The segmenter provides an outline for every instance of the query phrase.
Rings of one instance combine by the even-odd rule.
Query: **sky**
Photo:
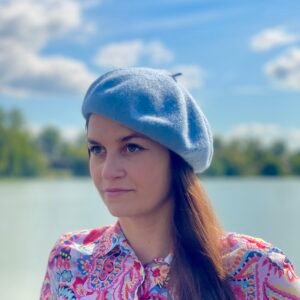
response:
[[[114,68],[132,66],[160,68],[183,74],[176,78],[189,89],[209,120],[214,136],[219,135],[228,140],[245,137],[256,137],[266,144],[282,138],[291,150],[300,149],[300,17],[300,1],[256,0],[247,1],[181,0],[118,0],[80,0],[0,0],[0,106],[5,109],[20,108],[26,117],[28,127],[34,134],[49,125],[58,127],[64,137],[71,140],[79,133],[84,131],[84,120],[81,114],[81,104],[87,88],[97,77]]]

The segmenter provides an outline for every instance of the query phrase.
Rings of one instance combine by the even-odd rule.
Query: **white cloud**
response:
[[[0,88],[0,92],[4,92],[12,94],[16,96],[22,96],[32,94],[71,94],[75,95],[81,93],[85,90],[95,77],[86,67],[82,62],[61,56],[44,57],[32,51],[17,43],[4,41],[0,41],[0,47],[2,51],[0,58],[0,75],[1,79]]]
[[[55,0],[41,1],[26,0],[22,1],[6,1],[8,2],[0,5],[0,18],[1,22],[0,35],[1,39],[10,39],[18,42],[32,49],[41,48],[50,39],[59,37],[71,30],[84,25],[81,14],[81,10],[78,3],[70,0],[66,1],[59,1]]]
[[[168,63],[172,61],[174,57],[174,56],[171,51],[166,48],[161,42],[155,41],[151,41],[153,42],[145,43],[144,46],[144,54],[149,57],[151,62],[154,64]]]
[[[152,64],[168,63],[173,59],[173,55],[171,51],[166,48],[161,42],[157,41],[145,42],[141,40],[131,40],[127,41],[109,44],[101,48],[95,56],[94,61],[98,66],[103,67],[111,68],[112,67],[126,67],[135,66],[140,63],[141,59],[145,58]]]
[[[258,138],[262,139],[263,136],[264,143],[268,144],[275,139],[280,136],[280,130],[278,126],[274,124],[257,123],[253,122],[253,123],[240,124],[231,129],[225,136],[227,140],[239,139],[248,138]]]
[[[247,139],[258,139],[263,146],[268,147],[276,141],[280,140],[284,142],[287,146],[289,151],[295,151],[300,149],[300,128],[282,128],[276,124],[256,123],[250,123],[240,124],[231,129],[230,131],[223,135],[224,140],[228,142],[236,139],[240,140]]]
[[[296,35],[288,32],[282,27],[276,27],[272,28],[269,28],[262,31],[253,36],[250,42],[251,46],[253,50],[258,52],[265,51],[269,50],[277,46],[288,44],[289,44],[298,40],[300,38]]]
[[[29,0],[13,0],[8,1],[3,1],[0,5],[0,18],[1,22],[0,33],[0,46],[1,50],[0,59],[0,74],[1,78],[0,89],[0,93],[8,93],[17,96],[22,96],[30,94],[77,94],[82,92],[92,80],[95,76],[91,73],[83,63],[74,59],[61,56],[43,56],[40,51],[46,47],[48,43],[55,39],[64,37],[74,31],[90,30],[92,24],[84,21],[82,17],[82,9],[78,1],[70,0],[63,1],[53,0],[43,0],[39,1]]]
[[[300,90],[300,48],[291,48],[283,54],[269,62],[264,66],[264,70],[265,74],[271,78],[275,83],[284,88],[292,90]]]
[[[176,80],[188,89],[195,89],[200,88],[204,85],[205,71],[200,67],[196,65],[178,65],[171,68],[170,71],[174,73],[182,73],[182,75],[177,77],[176,76]]]
[[[96,55],[94,60],[97,65],[103,67],[125,67],[132,66],[137,64],[139,60],[143,50],[143,45],[142,41],[138,40],[134,40],[130,41],[117,43],[114,43],[107,45],[100,49]]]

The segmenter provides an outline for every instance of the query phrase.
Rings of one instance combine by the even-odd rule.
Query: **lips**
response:
[[[106,196],[113,197],[120,196],[129,192],[133,190],[117,189],[105,189],[104,192]]]
[[[108,188],[103,190],[105,191],[103,192],[116,192],[131,191],[129,189],[125,189],[115,188]]]
[[[106,188],[108,189],[104,189],[104,193],[106,197],[116,197],[121,196],[133,190],[126,189],[116,188]]]

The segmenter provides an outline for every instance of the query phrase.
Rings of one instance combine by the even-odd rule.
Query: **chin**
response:
[[[135,217],[139,216],[139,214],[135,212],[129,211],[125,209],[118,209],[108,208],[111,215],[118,218],[126,218]]]
[[[115,217],[120,218],[128,217],[132,217],[133,215],[130,214],[123,211],[123,212],[118,211],[110,210],[110,214]]]

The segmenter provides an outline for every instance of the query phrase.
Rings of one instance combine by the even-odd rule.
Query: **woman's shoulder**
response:
[[[69,253],[80,252],[85,252],[87,255],[92,253],[97,242],[106,235],[106,234],[114,225],[104,225],[106,226],[95,227],[97,228],[84,229],[69,231],[64,233],[59,236],[51,250],[50,255],[50,261],[59,253],[65,253],[66,256],[68,252]]]
[[[223,261],[226,272],[231,281],[233,288],[239,290],[239,293],[246,293],[245,288],[255,290],[257,299],[261,299],[258,297],[258,293],[271,295],[277,299],[291,299],[283,297],[292,295],[292,299],[300,299],[300,279],[295,273],[294,267],[291,261],[283,251],[271,243],[258,237],[232,232],[228,232],[221,238],[221,245]]]
[[[221,245],[222,255],[225,257],[231,256],[233,254],[239,252],[245,252],[254,251],[258,253],[264,253],[272,251],[281,251],[275,247],[269,242],[261,238],[244,234],[233,232],[225,232],[221,239]]]
[[[119,227],[114,224],[94,228],[69,231],[62,234],[59,237],[52,248],[48,260],[47,269],[44,280],[41,293],[42,297],[41,299],[50,299],[51,294],[56,295],[58,286],[61,282],[66,285],[75,279],[76,274],[86,275],[92,264],[94,255],[98,256],[108,251],[118,243]]]
[[[113,226],[111,225],[104,225],[106,226],[95,227],[97,228],[84,229],[69,231],[66,232],[61,234],[58,239],[56,244],[67,245],[73,244],[73,243],[85,245],[86,244],[96,242],[108,230]]]
[[[263,261],[265,265],[267,262],[272,263],[278,267],[279,274],[283,268],[288,264],[291,264],[291,262],[283,251],[271,243],[261,238],[254,236],[247,235],[234,232],[226,232],[223,236],[221,240],[221,246],[222,256],[226,266],[232,270],[240,267],[242,262],[246,263],[250,261],[256,261],[254,262]]]

